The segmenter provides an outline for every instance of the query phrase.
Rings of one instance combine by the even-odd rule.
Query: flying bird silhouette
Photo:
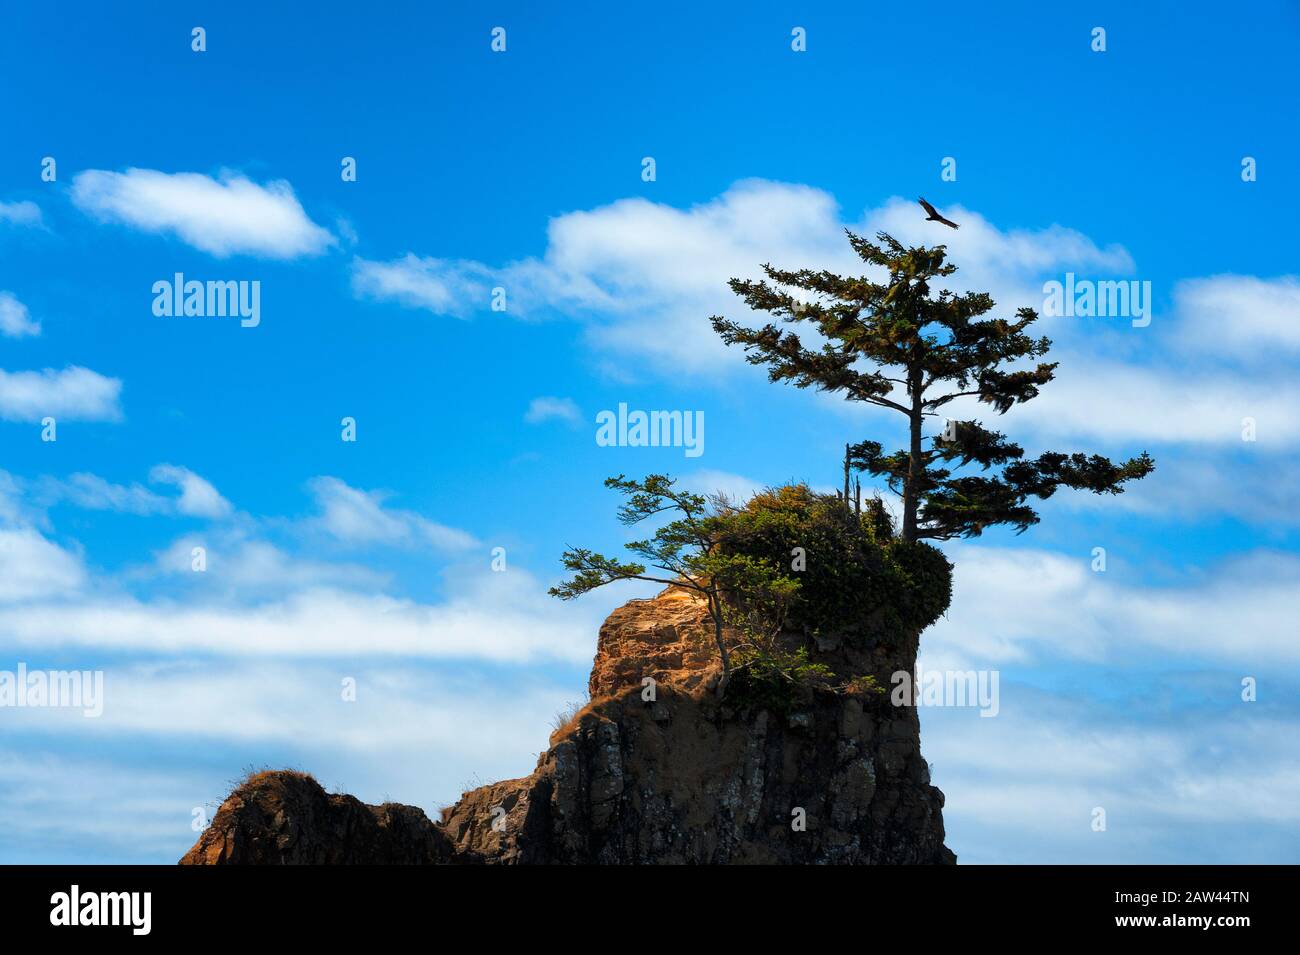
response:
[[[918,197],[918,201],[928,214],[926,221],[935,221],[946,225],[954,229],[958,229],[959,225],[944,217],[938,213],[934,206],[923,198]]]

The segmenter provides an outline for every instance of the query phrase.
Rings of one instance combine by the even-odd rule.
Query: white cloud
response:
[[[1069,700],[1019,684],[1002,684],[1002,710],[996,718],[982,719],[972,710],[933,708],[921,712],[925,756],[934,765],[934,781],[945,793],[947,843],[966,863],[1135,863],[1203,861],[1209,863],[1287,861],[1296,850],[1295,831],[1300,814],[1294,795],[1300,785],[1300,756],[1293,725],[1240,702],[1233,674],[1208,674],[1208,680],[1222,695],[1220,703],[1200,702],[1194,712],[1150,712],[1140,697],[1116,706],[1089,699]],[[1094,807],[1106,810],[1106,831],[1092,830]],[[1188,692],[1178,679],[1153,675],[1148,679]],[[1195,832],[1197,846],[1189,853],[1186,840]]]
[[[192,534],[179,538],[156,556],[154,570],[184,578],[205,594],[216,594],[237,599],[256,595],[321,588],[361,589],[380,590],[388,583],[388,576],[360,564],[319,561],[305,556],[288,553],[268,541],[250,539],[242,528],[226,528],[218,533]],[[206,571],[200,575],[193,570],[193,549],[200,546],[205,549]]]
[[[391,262],[376,262],[357,257],[353,262],[352,285],[355,294],[377,300],[393,300],[407,307],[423,309],[439,314],[463,317],[489,305],[492,271],[479,263],[407,256]]]
[[[128,485],[115,484],[95,474],[78,472],[65,479],[44,478],[37,483],[36,497],[46,505],[63,501],[87,510],[104,510],[142,515],[166,514],[174,508],[172,501],[136,483]]]
[[[40,208],[36,203],[29,201],[19,201],[10,203],[0,202],[0,221],[16,225],[39,227],[44,223]]]
[[[208,481],[186,468],[161,463],[151,470],[149,477],[152,482],[176,486],[181,492],[178,497],[164,496],[136,482],[127,485],[114,483],[92,473],[77,472],[64,479],[45,477],[30,483],[32,500],[43,507],[65,502],[73,506],[90,510],[111,511],[145,516],[160,515],[178,515],[217,519],[229,516],[234,509]]]
[[[480,659],[519,666],[538,660],[589,661],[603,599],[573,607],[546,596],[545,584],[515,565],[508,573],[493,573],[484,559],[445,570],[445,600],[430,604],[385,593],[391,575],[353,564],[322,561],[310,554],[289,554],[251,534],[258,525],[245,519],[181,538],[155,557],[155,564],[88,579],[79,556],[56,545],[27,525],[18,505],[24,495],[12,478],[0,471],[0,516],[14,524],[0,539],[0,599],[24,603],[0,612],[0,643],[46,653],[64,647],[128,653],[340,658],[361,655]],[[325,508],[318,530],[329,528],[350,541],[427,545],[459,550],[475,544],[472,537],[405,512],[383,509],[377,497],[351,488],[337,479],[323,478],[312,483]],[[173,505],[97,479],[61,485],[81,490],[89,504],[144,510]],[[191,572],[191,547],[201,544],[209,550],[205,573]],[[150,597],[128,595],[157,578],[160,572],[173,579]],[[299,527],[295,522],[281,522],[291,532]]]
[[[133,167],[124,173],[95,170],[80,173],[73,179],[72,200],[84,211],[101,220],[122,223],[152,233],[172,233],[190,245],[219,258],[241,253],[280,260],[320,254],[336,244],[335,238],[307,216],[288,182],[277,180],[260,185],[236,173],[223,172],[219,180],[197,173],[166,173]]]
[[[47,368],[41,371],[26,371],[10,372],[0,369],[0,419],[35,422],[46,416],[54,416],[57,420],[118,421],[122,416],[119,400],[122,384],[120,379],[107,377],[84,367],[70,365],[61,371]]]
[[[942,407],[942,417],[933,419],[926,431],[941,431],[945,419],[979,420],[987,427],[1005,432],[1033,454],[1035,443],[1054,447],[1058,443],[1102,441],[1126,448],[1128,453],[1165,446],[1243,448],[1249,453],[1291,451],[1300,437],[1300,385],[1288,371],[1276,375],[1257,368],[1249,373],[1204,363],[1174,367],[1092,355],[1066,348],[1053,350],[1048,359],[1060,362],[1053,378],[1032,401],[1013,406],[1004,416],[972,396],[959,398]],[[815,398],[821,406],[839,414],[891,428],[905,420],[895,412],[844,399],[841,395],[820,393]],[[1248,421],[1253,422],[1253,441],[1242,440]]]
[[[805,186],[748,179],[710,201],[685,209],[633,198],[552,219],[545,255],[493,268],[481,263],[407,257],[392,263],[366,263],[389,278],[364,280],[370,295],[459,316],[484,301],[483,286],[499,283],[510,291],[512,315],[560,311],[583,319],[591,342],[612,353],[644,357],[673,374],[740,366],[739,355],[723,346],[706,321],[711,313],[755,321],[726,286],[729,277],[757,277],[762,261],[788,268],[824,268],[852,275],[869,271],[843,240],[844,218],[829,193]],[[1006,427],[1014,434],[1021,428],[1045,442],[1081,440],[1229,446],[1240,443],[1244,418],[1255,419],[1259,446],[1271,450],[1292,446],[1300,433],[1300,389],[1288,367],[1246,375],[1222,362],[1223,354],[1261,360],[1300,347],[1300,282],[1290,277],[1268,281],[1240,275],[1182,282],[1175,290],[1175,309],[1147,329],[1069,319],[1045,319],[1042,330],[1058,341],[1051,358],[1062,363],[1038,399],[1011,410]],[[957,232],[925,220],[915,201],[893,197],[849,226],[863,235],[885,230],[907,244],[945,244],[959,270],[945,284],[957,291],[990,291],[1001,313],[1042,304],[1042,282],[1066,271],[1111,278],[1135,272],[1128,251],[1056,224],[1040,229],[999,229],[978,213],[957,205],[942,210],[962,225]],[[953,417],[978,417],[997,428],[1002,422],[989,408],[969,399],[948,406]],[[1195,362],[1169,363],[1169,345],[1194,352]]]
[[[351,544],[376,544],[410,546],[428,545],[440,550],[454,551],[467,549],[478,545],[474,537],[460,530],[436,523],[409,511],[385,508],[384,503],[385,494],[377,491],[369,492],[349,486],[338,478],[321,475],[307,483],[322,510],[321,515],[309,524],[340,541]]]
[[[32,319],[26,306],[8,291],[0,291],[0,335],[15,338],[40,335],[41,323]]]
[[[1067,500],[1072,508],[1083,510],[1114,506],[1143,516],[1151,515],[1189,522],[1202,518],[1231,517],[1272,529],[1300,526],[1300,510],[1294,504],[1300,500],[1300,467],[1276,458],[1257,455],[1248,451],[1243,455],[1227,453],[1212,455],[1201,452],[1194,455],[1178,455],[1170,451],[1161,451],[1157,473],[1151,478],[1129,485],[1123,494],[1115,498],[1088,494],[1071,494]]]
[[[360,594],[322,588],[297,592],[287,597],[244,606],[121,599],[53,603],[0,610],[0,629],[9,645],[47,650],[63,647],[166,654],[212,653],[235,656],[350,657],[361,655],[445,659],[480,659],[519,665],[545,660],[589,662],[594,643],[594,622],[583,618],[581,623],[559,602],[546,597],[542,585],[525,572],[493,573],[486,569],[444,603],[429,604],[377,594]]]
[[[208,481],[186,468],[168,464],[160,464],[151,469],[149,481],[174,485],[180,489],[181,494],[175,505],[178,512],[183,515],[215,519],[229,515],[233,509],[230,503],[220,495]]]
[[[550,420],[560,420],[573,425],[578,425],[582,423],[582,417],[580,409],[572,399],[543,396],[532,399],[523,419],[529,423],[540,423]]]
[[[1110,273],[1128,273],[1134,270],[1133,258],[1118,243],[1100,247],[1091,239],[1078,231],[1055,224],[1041,229],[1000,230],[978,213],[959,205],[941,206],[940,212],[960,223],[958,231],[925,220],[916,202],[894,196],[883,207],[869,212],[865,225],[870,232],[885,231],[907,245],[946,245],[951,262],[960,266],[949,287],[960,288],[962,275],[975,276],[964,284],[983,290],[998,276],[1030,282],[1067,267]],[[1034,294],[1035,301],[1042,298],[1040,283]],[[1013,308],[1021,304],[1005,301],[1000,306]]]
[[[359,659],[348,663],[258,660],[160,661],[112,664],[105,675],[105,711],[99,719],[86,720],[77,711],[48,708],[10,709],[5,715],[28,742],[39,733],[40,751],[22,743],[0,751],[0,830],[8,835],[0,847],[0,862],[175,862],[198,838],[190,826],[193,808],[203,807],[209,820],[234,784],[251,766],[308,769],[329,791],[350,793],[371,804],[391,800],[422,807],[432,818],[473,782],[515,777],[530,769],[547,740],[550,719],[577,690],[530,679],[505,683],[495,674],[476,675],[460,667],[381,663]],[[356,702],[340,700],[341,676],[357,679]]]
[[[708,495],[720,492],[732,500],[743,503],[758,493],[772,487],[779,487],[802,479],[788,474],[774,475],[771,481],[764,482],[748,476],[715,469],[705,469],[683,475],[679,483],[682,488],[693,493]],[[831,485],[810,483],[810,487],[818,493],[833,494],[838,489]]]
[[[1238,275],[1221,275],[1208,278],[1183,281],[1173,291],[1180,325],[1177,341],[1184,349],[1262,362],[1276,357],[1279,350],[1285,353],[1300,352],[1300,279],[1290,276],[1270,280]]]
[[[1045,440],[1096,439],[1119,442],[1142,441],[1151,444],[1216,444],[1241,446],[1244,418],[1256,420],[1256,445],[1270,450],[1291,447],[1300,436],[1300,383],[1261,376],[1239,376],[1220,370],[1192,371],[1067,357],[1037,398],[1012,408],[1004,417],[973,398],[957,399],[944,408],[945,416],[962,420],[979,419],[987,426],[1016,435],[1027,430]]]
[[[1245,668],[1267,662],[1300,663],[1300,648],[1290,622],[1300,616],[1300,558],[1290,554],[1262,552],[1226,560],[1210,570],[1190,573],[1178,583],[1159,586],[1136,580],[1121,565],[1093,573],[1090,551],[1069,557],[1050,551],[954,544],[944,548],[955,564],[953,603],[947,614],[925,634],[924,647],[943,665],[965,661],[1000,663],[1057,658],[1100,662],[1132,657],[1142,651],[1161,657],[1176,655],[1180,660],[1226,661]]]
[[[585,315],[593,342],[616,352],[644,354],[672,370],[702,370],[739,357],[728,354],[706,322],[710,313],[746,316],[725,284],[729,276],[754,276],[763,260],[789,268],[822,267],[849,273],[867,270],[843,242],[842,219],[830,194],[809,187],[747,180],[709,202],[684,210],[636,198],[558,217],[549,224],[546,256],[491,269],[483,264],[407,258],[383,267],[406,277],[406,286],[393,280],[388,293],[412,305],[464,314],[467,300],[484,300],[481,294],[453,296],[445,290],[458,284],[499,282],[510,289],[513,314],[556,308]],[[1056,320],[1048,330],[1062,341],[1051,357],[1063,360],[1056,377],[1035,401],[1013,409],[1007,428],[1023,428],[1045,441],[1082,439],[1227,445],[1240,443],[1243,418],[1256,419],[1260,447],[1282,448],[1300,436],[1300,391],[1289,375],[1244,377],[1223,367],[1170,367],[1100,352],[1109,336],[1084,323]],[[867,235],[882,229],[909,243],[944,242],[960,270],[949,280],[952,288],[990,290],[1003,309],[1040,303],[1042,279],[1068,269],[1111,276],[1133,272],[1133,258],[1119,245],[1102,246],[1078,232],[1055,224],[1040,230],[999,230],[977,213],[959,206],[943,209],[963,225],[957,233],[925,221],[912,201],[894,197],[853,227]],[[1296,285],[1291,279],[1270,283],[1236,277],[1180,285],[1178,314],[1167,318],[1174,337],[1192,341],[1215,331],[1210,321],[1221,315],[1257,332],[1250,340],[1297,334]],[[996,427],[1003,421],[972,400],[949,406],[955,417],[980,417]],[[1130,330],[1129,351],[1154,341],[1145,330]],[[415,294],[420,276],[434,283],[438,294]]]
[[[161,770],[157,753],[147,767],[130,761],[52,753],[25,740],[11,740],[9,748],[0,749],[0,830],[7,834],[0,851],[0,863],[79,864],[107,862],[174,863],[198,837],[190,828],[192,807],[203,806],[213,795],[211,774],[196,770],[192,760],[180,761]],[[87,733],[88,726],[79,726],[76,731]]]
[[[47,539],[32,528],[19,527],[11,529],[0,529],[0,602],[25,601],[72,593],[81,587],[85,579],[85,573],[80,558]]]
[[[760,262],[769,261],[792,268],[855,261],[842,233],[837,204],[830,194],[802,185],[746,180],[711,201],[684,210],[639,199],[622,200],[591,211],[570,213],[550,222],[548,244],[544,263],[564,297],[595,307],[617,304],[630,313],[648,305],[662,309],[711,301],[736,302],[726,284],[731,276],[757,274]],[[656,329],[656,315],[644,315],[643,330]],[[707,312],[698,318],[708,336]]]
[[[825,268],[854,275],[868,270],[844,240],[845,224],[868,234],[883,228],[912,243],[947,241],[962,269],[952,286],[992,290],[1006,309],[1041,302],[1041,275],[1066,267],[1129,271],[1134,263],[1118,245],[1101,248],[1078,232],[1055,225],[1045,229],[1000,231],[976,214],[958,207],[951,211],[964,219],[959,234],[927,222],[916,203],[894,197],[853,224],[845,222],[832,195],[809,186],[745,179],[711,201],[682,209],[637,198],[559,216],[549,223],[545,256],[492,267],[482,263],[408,256],[390,263],[365,262],[353,274],[358,292],[441,313],[460,315],[486,304],[485,286],[492,284],[507,288],[513,316],[529,316],[552,309],[585,318],[592,343],[616,353],[647,356],[666,370],[704,372],[738,360],[720,341],[707,321],[711,313],[742,317],[749,313],[726,285],[730,277],[759,277],[761,262],[784,268]]]
[[[22,482],[6,471],[0,470],[0,526],[26,525],[31,522],[28,516],[28,508],[25,502]]]
[[[357,680],[357,704],[341,705],[339,664],[227,660],[218,662],[165,661],[114,666],[106,675],[103,713],[93,724],[96,733],[140,733],[237,741],[292,742],[316,748],[339,747],[358,754],[382,750],[415,756],[420,750],[461,758],[480,753],[506,733],[543,742],[550,718],[565,701],[556,688],[540,689],[529,682],[511,687],[439,666],[371,664],[347,671]],[[11,711],[13,724],[50,728],[81,728],[68,712],[47,708]]]
[[[1300,783],[1300,751],[1296,748],[1289,682],[1300,659],[1291,624],[1300,610],[1300,560],[1290,554],[1261,551],[1229,559],[1160,584],[1112,551],[1106,573],[1092,572],[1090,551],[1076,555],[960,543],[945,548],[955,562],[954,601],[947,614],[923,635],[920,662],[926,670],[1000,670],[999,713],[984,719],[972,708],[922,708],[923,750],[947,799],[944,812],[949,845],[968,863],[1122,863],[1200,860],[1208,862],[1279,861],[1295,849],[1296,803],[1290,795]],[[1241,678],[1250,673],[1274,690],[1264,703],[1242,703]],[[1107,811],[1107,832],[1092,831],[1092,810],[1099,805]],[[1185,851],[1188,830],[1206,834],[1193,857]]]
[[[767,486],[743,475],[716,470],[706,469],[683,476],[680,482],[682,488],[693,493],[706,495],[722,493],[734,501],[745,502]]]

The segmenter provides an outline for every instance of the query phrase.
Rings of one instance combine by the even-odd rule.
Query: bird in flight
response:
[[[935,221],[946,225],[954,229],[958,229],[959,225],[946,218],[939,214],[935,207],[923,198],[918,197],[918,201],[927,213],[927,221]]]

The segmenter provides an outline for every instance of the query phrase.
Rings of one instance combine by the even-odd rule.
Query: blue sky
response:
[[[173,861],[193,842],[192,808],[214,805],[246,767],[294,765],[371,802],[386,797],[436,810],[470,784],[529,772],[556,710],[582,694],[601,617],[637,590],[602,593],[567,606],[545,597],[568,543],[615,550],[625,538],[602,478],[667,470],[699,489],[743,490],[792,478],[832,486],[845,440],[899,438],[897,421],[768,382],[712,336],[709,314],[743,315],[724,283],[762,263],[855,269],[840,228],[887,229],[911,243],[947,241],[960,287],[992,291],[1001,309],[1042,305],[1042,283],[1065,275],[1151,282],[1154,320],[1044,318],[1060,380],[997,424],[1031,450],[1152,451],[1159,470],[1122,499],[1053,498],[1033,531],[947,546],[957,566],[954,606],[922,640],[926,665],[1000,670],[1000,716],[944,708],[922,712],[923,746],[947,799],[949,846],[969,862],[1294,862],[1300,859],[1297,620],[1300,297],[1291,231],[1300,211],[1293,61],[1300,13],[1284,2],[1225,12],[1210,3],[929,5],[761,4],[637,8],[316,4],[308,14],[252,4],[136,4],[119,11],[50,3],[9,11],[0,47],[0,580],[0,666],[104,668],[108,702],[98,721],[63,710],[0,709],[0,861]],[[595,415],[618,406],[704,412],[705,450],[598,447]],[[262,322],[154,315],[152,285],[181,272],[189,279],[260,282]],[[958,233],[921,220],[918,193],[963,225]],[[207,548],[208,571],[189,571],[192,546]],[[340,679],[358,679],[358,702],[339,700]],[[1244,676],[1258,679],[1258,701],[1240,700]],[[344,416],[356,418],[357,442],[339,440]],[[491,548],[505,547],[508,570],[491,571]],[[806,28],[807,52],[791,51],[792,28]],[[494,26],[506,28],[506,52],[489,49]],[[341,180],[342,157],[356,158],[357,181]],[[1108,830],[1091,831],[1095,806],[1107,808]],[[57,441],[40,440],[45,416],[57,419]],[[1107,549],[1106,573],[1089,569],[1097,546]],[[190,49],[194,26],[206,29],[206,52]]]

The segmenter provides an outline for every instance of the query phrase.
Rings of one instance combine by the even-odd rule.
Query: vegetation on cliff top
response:
[[[741,505],[717,498],[719,545],[725,550],[782,570],[799,584],[785,608],[784,627],[812,637],[837,637],[862,646],[881,633],[917,633],[935,621],[945,610],[951,597],[951,568],[946,558],[933,545],[906,541],[893,535],[889,515],[876,505],[859,513],[847,508],[841,498],[812,491],[807,485],[800,484],[765,490]]]
[[[626,563],[580,547],[567,550],[562,560],[574,577],[550,591],[565,600],[617,580],[648,580],[696,591],[707,603],[722,668],[721,697],[738,667],[747,692],[829,680],[829,670],[808,655],[819,640],[863,646],[882,635],[917,634],[943,614],[951,597],[951,568],[944,555],[923,541],[979,536],[988,526],[1012,525],[1022,532],[1040,520],[1028,499],[1049,499],[1060,486],[1114,495],[1155,468],[1146,452],[1118,464],[1096,454],[1046,452],[1027,460],[1021,447],[977,421],[948,421],[938,434],[923,435],[924,422],[956,399],[972,395],[1000,414],[1035,397],[1053,377],[1055,363],[1015,364],[1044,357],[1052,342],[1026,333],[1038,314],[1022,307],[1014,320],[982,318],[995,306],[989,294],[934,291],[932,286],[956,271],[943,247],[907,247],[883,232],[875,243],[849,232],[853,250],[884,281],[811,270],[787,271],[764,265],[767,280],[731,280],[731,288],[755,311],[811,326],[822,344],[811,348],[772,322],[756,330],[716,315],[710,321],[726,343],[742,345],[749,362],[768,366],[769,379],[827,391],[907,416],[909,447],[889,454],[871,439],[845,446],[843,493],[834,496],[815,493],[802,484],[769,489],[742,503],[681,491],[667,475],[651,475],[641,481],[610,477],[605,484],[628,495],[618,515],[626,525],[676,513],[649,538],[625,545],[639,560]],[[902,515],[898,529],[878,496],[861,507],[860,490],[850,499],[850,471],[872,474],[901,499]],[[793,633],[805,638],[794,650],[777,638]],[[741,640],[730,648],[723,632],[728,626]],[[956,474],[977,464],[985,474]]]
[[[766,281],[730,280],[731,287],[753,311],[766,312],[789,324],[805,323],[821,338],[821,346],[809,347],[794,332],[770,323],[756,330],[717,315],[710,320],[725,342],[742,346],[750,363],[767,366],[769,379],[829,392],[905,415],[908,425],[909,447],[887,454],[878,441],[862,441],[848,449],[851,467],[882,480],[902,501],[901,537],[907,541],[979,536],[987,527],[1008,523],[1022,532],[1040,520],[1028,499],[1049,499],[1060,486],[1110,494],[1120,493],[1127,481],[1144,478],[1155,466],[1146,452],[1118,464],[1096,454],[1048,452],[1027,460],[1021,447],[977,421],[948,421],[938,434],[923,435],[924,423],[955,399],[971,396],[1000,414],[1034,398],[1054,376],[1055,362],[1021,366],[1016,362],[1044,358],[1052,343],[1047,337],[1033,338],[1026,331],[1039,317],[1032,308],[1019,308],[1015,320],[982,318],[995,307],[988,293],[957,294],[931,287],[957,271],[946,259],[946,247],[906,247],[886,233],[878,233],[878,244],[850,232],[847,239],[858,256],[882,278],[840,276],[823,270],[786,271],[765,264]],[[986,474],[960,475],[953,473],[974,463]]]
[[[657,528],[652,537],[624,545],[639,561],[621,561],[584,548],[569,548],[562,557],[566,568],[574,573],[571,579],[549,590],[552,595],[568,600],[617,580],[639,580],[678,586],[696,593],[705,601],[713,625],[714,637],[723,671],[717,694],[723,696],[731,674],[730,650],[723,633],[728,625],[741,624],[763,630],[761,637],[755,629],[755,639],[766,644],[780,632],[788,605],[800,584],[779,565],[722,544],[735,520],[721,511],[704,496],[679,489],[670,477],[654,474],[638,482],[619,476],[607,479],[604,484],[627,495],[617,514],[623,524],[634,525],[670,512],[680,516]]]
[[[891,535],[888,517],[877,507],[858,514],[834,496],[815,493],[804,484],[766,490],[743,503],[681,491],[667,475],[652,475],[639,482],[615,476],[604,483],[628,496],[618,515],[629,526],[671,512],[680,516],[659,526],[651,537],[625,545],[639,560],[623,561],[583,548],[567,549],[562,560],[573,576],[549,592],[567,600],[617,580],[644,580],[694,591],[706,601],[723,670],[717,693],[724,695],[735,667],[786,677],[799,682],[834,675],[806,657],[808,646],[791,650],[778,639],[792,633],[803,635],[810,646],[814,639],[830,637],[864,647],[881,634],[916,633],[934,621],[947,606],[951,591],[950,566],[941,553],[928,544],[904,541]],[[739,642],[730,644],[724,635],[728,627]]]

